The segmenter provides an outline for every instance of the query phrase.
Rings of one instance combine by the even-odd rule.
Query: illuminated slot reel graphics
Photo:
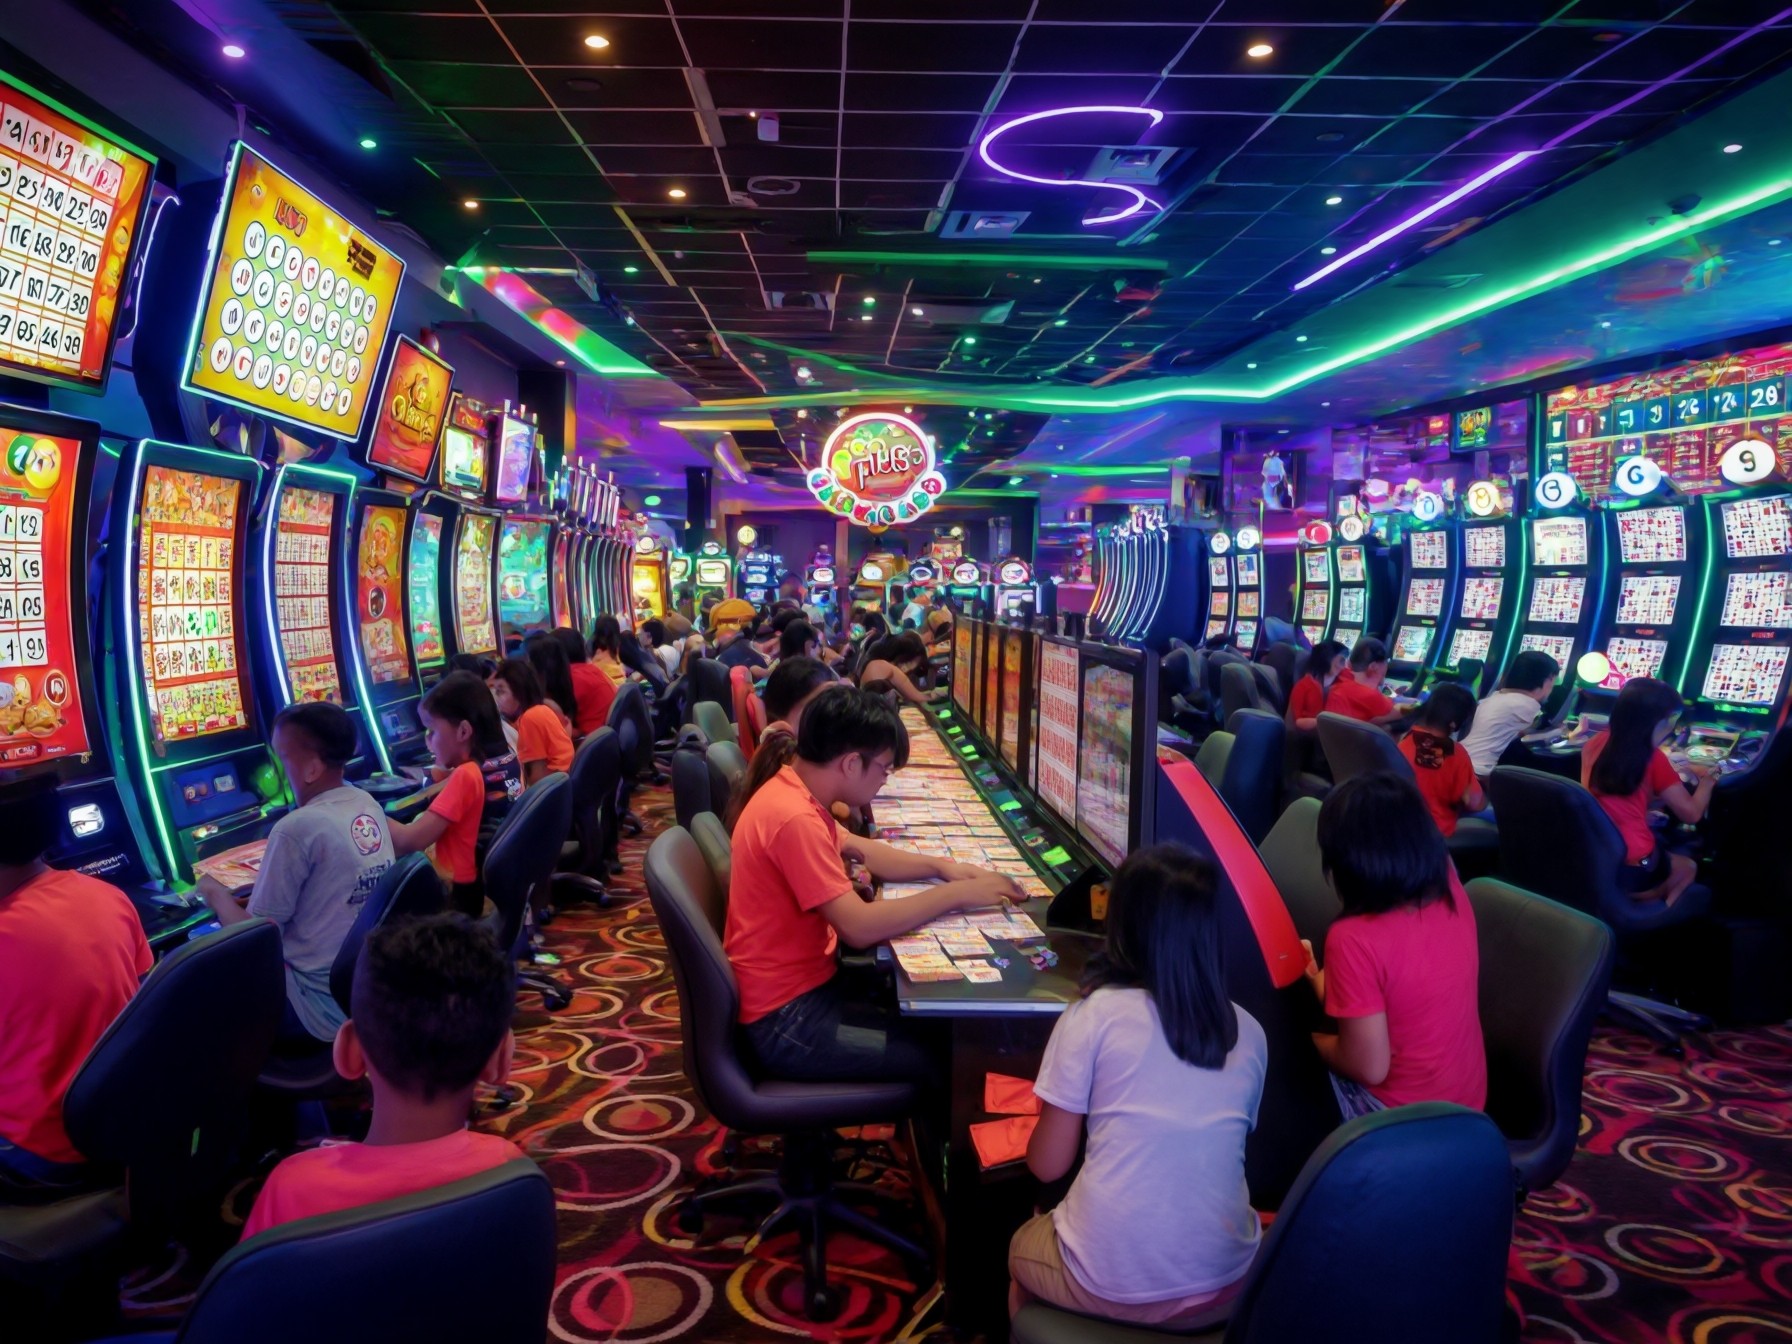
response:
[[[1390,658],[1394,663],[1422,663],[1429,651],[1435,632],[1435,627],[1419,625],[1402,625],[1397,631]]]
[[[1483,568],[1492,569],[1503,568],[1506,563],[1506,539],[1504,527],[1467,527],[1464,532],[1465,565],[1469,568]]]
[[[1460,606],[1460,616],[1466,620],[1497,620],[1500,613],[1504,582],[1503,578],[1471,577],[1465,580],[1462,600]]]
[[[1484,664],[1488,661],[1491,652],[1493,631],[1481,629],[1458,629],[1453,636],[1449,652],[1449,664],[1456,667],[1465,659],[1477,660]]]
[[[291,486],[280,491],[273,574],[280,655],[292,700],[343,703],[343,693],[332,629],[331,538],[337,496],[328,492]]]
[[[1360,636],[1360,625],[1366,618],[1366,594],[1364,589],[1358,588],[1343,588],[1338,591],[1337,618],[1341,623],[1350,623],[1357,627]]]
[[[1611,670],[1601,684],[1601,689],[1620,690],[1625,682],[1636,677],[1659,677],[1668,652],[1668,641],[1662,640],[1629,638],[1619,636],[1608,641],[1605,651]]]
[[[1781,572],[1734,572],[1727,576],[1720,622],[1725,627],[1777,629],[1792,629],[1792,576]]]
[[[1441,531],[1420,531],[1410,535],[1410,552],[1412,565],[1416,569],[1445,569],[1448,565],[1448,535]]]
[[[1674,621],[1682,581],[1679,575],[1625,575],[1621,581],[1617,617],[1618,624],[1648,626],[1669,625]]]
[[[1756,646],[1718,643],[1714,648],[1701,691],[1704,700],[1747,706],[1769,706],[1775,703],[1784,680],[1792,649],[1785,646]]]
[[[1579,621],[1585,600],[1586,576],[1540,576],[1534,583],[1527,619],[1533,622],[1552,624],[1574,624]]]
[[[1550,635],[1532,632],[1526,632],[1521,638],[1519,651],[1538,650],[1548,654],[1556,661],[1558,667],[1567,668],[1571,665],[1574,646],[1573,637]]]

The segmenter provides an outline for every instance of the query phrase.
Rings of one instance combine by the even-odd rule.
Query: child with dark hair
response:
[[[1164,844],[1129,854],[1110,884],[1105,951],[1090,963],[1081,998],[1058,1018],[1033,1089],[1043,1105],[1026,1157],[1040,1181],[1058,1181],[1070,1171],[1087,1134],[1084,1162],[1062,1203],[1020,1227],[1010,1245],[1011,1312],[1034,1296],[1071,1311],[1154,1327],[1191,1327],[1211,1319],[1234,1297],[1256,1253],[1260,1230],[1245,1180],[1245,1143],[1255,1125],[1267,1067],[1267,1039],[1260,1025],[1226,996],[1215,871],[1208,861],[1182,846]]]
[[[353,720],[340,705],[316,700],[287,706],[274,718],[270,741],[297,805],[272,827],[247,907],[211,876],[202,876],[197,887],[223,926],[260,916],[274,922],[281,931],[288,1004],[280,1035],[284,1042],[311,1045],[331,1041],[345,1018],[328,985],[330,972],[343,941],[395,855],[386,813],[372,796],[344,780],[344,768],[356,753],[357,735]]]
[[[546,704],[541,684],[532,664],[522,658],[508,658],[500,664],[491,681],[491,688],[497,708],[505,719],[515,724],[518,734],[516,752],[526,789],[550,774],[570,770],[575,745],[559,718]]]
[[[434,863],[451,887],[453,907],[475,917],[483,910],[484,893],[480,867],[481,852],[523,787],[518,759],[504,740],[494,699],[485,684],[467,672],[454,672],[443,678],[421,701],[419,713],[425,727],[425,742],[439,769],[447,774],[444,785],[425,812],[409,822],[389,822],[394,849],[399,856],[434,848]]]
[[[534,668],[541,682],[545,697],[544,701],[560,719],[570,735],[573,724],[571,712],[577,708],[577,698],[572,677],[572,665],[559,641],[544,633],[531,636],[525,641],[523,654]]]
[[[927,667],[928,657],[925,645],[917,632],[907,631],[871,643],[866,648],[855,679],[862,688],[892,692],[909,703],[926,706],[940,696],[926,692],[917,687],[914,680]]]
[[[1561,668],[1550,654],[1534,649],[1519,652],[1506,672],[1499,689],[1484,699],[1476,709],[1473,724],[1461,741],[1470,758],[1476,775],[1485,780],[1513,741],[1532,726],[1555,687]]]
[[[1389,657],[1388,649],[1380,640],[1365,637],[1352,649],[1348,663],[1326,693],[1324,710],[1384,727],[1402,718],[1404,712],[1381,689],[1387,673]]]
[[[1410,731],[1401,740],[1398,748],[1414,769],[1415,780],[1431,816],[1445,839],[1455,834],[1461,814],[1481,811],[1487,802],[1467,752],[1454,739],[1467,728],[1477,708],[1470,690],[1452,682],[1437,686],[1413,717]]]
[[[373,1099],[371,1124],[364,1142],[331,1142],[284,1159],[269,1176],[243,1228],[244,1239],[288,1222],[401,1197],[457,1181],[524,1156],[517,1146],[501,1136],[468,1131],[467,1119],[477,1083],[500,1084],[508,1074],[513,1047],[514,967],[487,933],[459,914],[389,921],[369,935],[357,961],[351,996],[351,1015],[334,1038],[334,1065],[348,1079],[368,1078]]]
[[[495,664],[493,660],[462,652],[454,655],[447,660],[445,673],[460,671],[468,672],[476,676],[483,682],[488,680],[495,668]]]
[[[89,1052],[134,994],[154,963],[139,917],[127,897],[113,885],[78,872],[51,869],[43,860],[44,851],[61,830],[66,809],[50,776],[40,776],[0,787],[0,1203],[39,1197],[40,1192],[77,1188],[88,1179],[86,1160],[71,1142],[63,1123],[63,1097]]]
[[[1297,730],[1310,733],[1317,729],[1317,716],[1325,709],[1328,692],[1348,665],[1349,651],[1341,641],[1324,639],[1313,647],[1289,694],[1287,716],[1289,724]]]
[[[1581,779],[1613,821],[1625,842],[1625,855],[1618,877],[1620,887],[1640,901],[1674,905],[1698,875],[1696,863],[1690,856],[1663,849],[1649,824],[1649,807],[1657,801],[1677,820],[1689,824],[1702,819],[1709,807],[1716,779],[1712,773],[1688,765],[1697,785],[1689,791],[1662,747],[1685,704],[1677,691],[1662,680],[1639,677],[1628,680],[1619,692],[1607,730],[1593,737],[1581,751]]]
[[[1326,936],[1323,971],[1309,956],[1308,979],[1339,1030],[1314,1035],[1314,1043],[1329,1068],[1344,1118],[1417,1102],[1445,1101],[1481,1110],[1486,1100],[1486,1061],[1478,1010],[1478,944],[1474,913],[1452,866],[1441,835],[1415,786],[1389,772],[1358,776],[1334,788],[1321,807],[1317,836],[1326,875],[1343,909]]]
[[[824,664],[814,658],[797,656],[781,660],[768,676],[763,689],[763,701],[769,722],[762,732],[741,785],[734,790],[725,822],[731,834],[743,809],[754,794],[795,758],[797,737],[804,708],[817,695],[838,680]],[[836,818],[842,817],[843,809],[835,812]]]
[[[567,656],[571,692],[574,698],[574,705],[570,707],[573,733],[581,739],[605,725],[616,694],[617,683],[588,660],[583,641],[577,631],[567,627],[559,627],[549,633]]]
[[[614,615],[602,614],[595,619],[591,643],[591,660],[598,670],[608,677],[614,686],[618,686],[626,679],[627,671],[621,660],[622,631],[620,623]]]

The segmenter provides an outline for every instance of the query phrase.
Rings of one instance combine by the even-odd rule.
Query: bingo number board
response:
[[[26,90],[0,72],[0,371],[97,392],[105,386],[120,298],[151,182],[155,161]]]
[[[213,239],[211,269],[200,301],[185,385],[192,390],[286,422],[348,440],[360,435],[404,268],[403,261],[250,148],[238,142]]]
[[[236,597],[236,530],[242,483],[235,479],[153,465],[146,467],[139,521],[138,605],[140,638],[153,734],[157,743],[241,729],[249,723],[242,678]]]
[[[0,425],[0,654],[0,767],[14,767],[49,759],[88,754],[90,745],[75,684],[74,640],[67,568],[71,547],[72,514],[82,446],[77,439],[31,433]]]
[[[289,486],[280,495],[277,529],[274,580],[280,647],[293,701],[343,701],[331,629],[330,541],[337,497],[329,492]]]

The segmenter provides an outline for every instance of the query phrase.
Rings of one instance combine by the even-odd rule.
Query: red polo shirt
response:
[[[1378,690],[1359,681],[1352,669],[1347,668],[1340,673],[1327,694],[1324,706],[1325,710],[1365,722],[1372,722],[1393,712],[1396,707],[1394,701]]]

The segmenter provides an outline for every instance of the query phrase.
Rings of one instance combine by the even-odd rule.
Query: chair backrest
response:
[[[1400,752],[1393,738],[1379,726],[1325,710],[1318,716],[1317,727],[1319,739],[1335,781],[1340,784],[1359,775],[1390,772],[1416,784],[1411,765]]]
[[[1523,767],[1497,766],[1487,780],[1499,833],[1500,875],[1514,885],[1621,926],[1622,906],[1632,899],[1616,890],[1617,873],[1626,853],[1623,838],[1595,797],[1575,780]]]
[[[670,765],[676,824],[689,828],[692,819],[700,813],[717,810],[712,796],[711,771],[703,751],[692,748],[681,748],[673,752]]]
[[[728,891],[731,878],[731,840],[721,817],[710,811],[696,815],[690,829],[697,845],[709,866],[718,888],[725,896]]]
[[[399,859],[388,867],[373,890],[363,902],[332,963],[329,978],[330,993],[344,1013],[349,1012],[349,999],[359,952],[367,937],[391,915],[394,897],[415,882],[422,891],[419,869],[428,874],[439,900],[442,890],[440,881],[425,855],[416,853]]]
[[[1176,648],[1165,654],[1161,661],[1159,677],[1159,694],[1160,706],[1166,710],[1172,697],[1180,695],[1185,697],[1193,686],[1191,653],[1185,648]]]
[[[485,892],[499,913],[499,946],[507,951],[515,946],[522,929],[531,890],[550,877],[559,858],[561,846],[570,833],[572,817],[572,791],[565,774],[552,774],[532,785],[511,808],[487,852],[483,872]]]
[[[91,1160],[124,1166],[130,1175],[133,1220],[149,1225],[165,1225],[214,1193],[225,1177],[248,1115],[250,1099],[281,1022],[286,1000],[280,933],[275,924],[254,918],[190,942],[161,960],[90,1052],[64,1097],[64,1121],[73,1144]]]
[[[1506,1143],[1486,1115],[1443,1103],[1425,1103],[1362,1116],[1343,1125],[1310,1157],[1271,1226],[1224,1335],[1226,1344],[1280,1344],[1299,1339],[1386,1340],[1409,1344],[1493,1344],[1501,1338],[1506,1275],[1515,1207]]]
[[[1223,663],[1220,668],[1220,723],[1229,729],[1232,715],[1243,708],[1265,709],[1270,707],[1263,694],[1250,664],[1241,660]]]
[[[1322,858],[1317,839],[1317,826],[1321,805],[1316,798],[1300,798],[1292,801],[1259,845],[1260,854],[1302,938],[1310,940],[1317,952],[1322,952],[1326,933],[1341,913],[1341,906],[1325,877]]]
[[[396,1340],[476,1340],[512,1344],[542,1339],[549,1310],[557,1253],[554,1198],[548,1179],[532,1161],[514,1159],[498,1167],[405,1197],[286,1223],[245,1241],[225,1255],[205,1278],[176,1338],[179,1344],[315,1344],[383,1344]]]
[[[729,666],[713,658],[705,657],[689,661],[687,677],[692,705],[708,702],[721,706],[731,722],[733,711]]]
[[[591,734],[577,748],[568,776],[571,791],[572,835],[579,842],[579,867],[595,877],[607,848],[605,830],[615,802],[621,779],[620,741],[615,730],[605,725]]]
[[[1213,703],[1218,704],[1221,696],[1221,679],[1224,667],[1234,664],[1241,664],[1247,661],[1241,653],[1229,648],[1221,648],[1207,652],[1205,668],[1206,688]]]
[[[1232,742],[1217,789],[1253,843],[1260,843],[1275,822],[1282,783],[1285,727],[1279,715],[1268,709],[1242,708],[1227,720]]]
[[[709,743],[724,741],[736,741],[737,730],[727,711],[713,701],[699,701],[692,706],[692,723],[702,732]]]
[[[1224,730],[1214,730],[1203,739],[1194,757],[1195,767],[1201,774],[1217,791],[1221,791],[1226,769],[1235,741],[1233,734]]]
[[[712,742],[706,753],[712,804],[711,810],[722,816],[727,815],[734,795],[743,784],[747,771],[747,758],[741,747],[732,742]]]
[[[742,665],[731,669],[730,676],[731,710],[736,730],[735,737],[744,753],[750,756],[757,744],[752,711],[752,706],[759,698],[756,693],[751,671]]]
[[[1299,676],[1299,669],[1305,654],[1297,645],[1286,642],[1277,642],[1268,646],[1260,655],[1260,662],[1276,673],[1285,708],[1286,697]]]
[[[1612,931],[1597,919],[1496,879],[1483,877],[1465,884],[1475,914],[1479,946],[1479,1011],[1486,1048],[1488,1079],[1487,1111],[1512,1145],[1514,1162],[1529,1190],[1541,1189],[1558,1179],[1572,1158],[1578,1137],[1585,1058],[1594,1021],[1607,996],[1615,953]]]
[[[1283,681],[1275,669],[1259,661],[1254,661],[1247,664],[1265,703],[1264,707],[1270,709],[1279,714],[1285,711],[1288,687],[1293,683]]]
[[[626,681],[619,686],[606,723],[617,731],[623,772],[632,777],[651,769],[655,736],[650,708],[640,682]]]

